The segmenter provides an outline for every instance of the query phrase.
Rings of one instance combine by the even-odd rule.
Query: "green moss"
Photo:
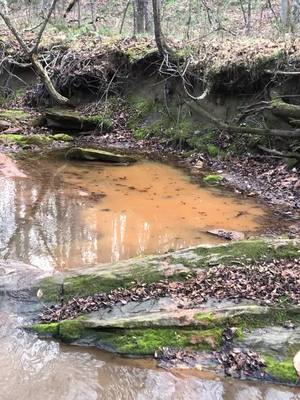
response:
[[[223,177],[219,175],[215,175],[214,174],[210,175],[206,175],[203,179],[204,182],[209,184],[212,185],[216,185],[220,183],[223,179]]]
[[[113,128],[114,123],[113,120],[104,115],[92,115],[94,116],[86,117],[82,117],[82,119],[84,122],[88,122],[96,125],[100,128],[101,128],[106,132],[110,132]]]
[[[214,147],[213,143],[215,139],[216,134],[215,131],[208,131],[206,132],[196,132],[198,133],[192,135],[187,139],[187,143],[191,148],[199,151],[204,153],[208,152],[208,146],[212,145]]]
[[[140,97],[132,95],[128,99],[128,101],[130,116],[127,122],[128,129],[131,129],[134,135],[138,139],[143,139],[152,134],[154,129],[153,125],[157,125],[157,120],[153,123],[148,125],[144,124],[145,119],[152,113],[156,111],[156,107],[154,99],[150,98]]]
[[[104,278],[103,276],[89,275],[83,275],[79,276],[71,277],[65,279],[64,284],[64,294],[67,299],[78,296],[86,296],[91,295],[96,293],[107,292],[120,286],[125,287],[132,281],[132,277],[128,278],[120,279],[112,277],[113,278]]]
[[[289,241],[284,241],[270,242],[262,240],[247,240],[249,241],[233,242],[229,244],[210,247],[200,246],[188,251],[186,258],[181,252],[179,253],[169,254],[168,257],[169,266],[181,264],[189,269],[184,271],[180,270],[173,273],[169,279],[178,280],[182,279],[188,274],[199,269],[221,264],[226,265],[230,265],[239,262],[252,263],[258,260],[272,260],[278,258],[293,258],[299,256],[299,246],[297,242]],[[155,282],[165,278],[164,270],[160,268],[160,263],[164,261],[164,256],[156,258],[146,257],[133,259],[128,261],[125,266],[121,263],[113,266],[104,273],[99,275],[95,274],[85,275],[71,276],[64,278],[64,292],[65,300],[78,296],[86,296],[101,292],[107,292],[118,287],[131,287],[137,281],[148,283]],[[57,301],[60,297],[61,284],[55,278],[51,277],[43,280],[40,287],[44,293],[44,300]]]
[[[65,320],[60,322],[54,323],[38,324],[34,324],[26,328],[37,333],[41,336],[52,336],[56,338],[60,338],[63,341],[69,343],[73,342],[85,336],[83,323],[81,319],[74,320]],[[88,328],[87,332],[90,330]]]
[[[0,142],[4,143],[8,143],[13,142],[21,146],[21,147],[25,147],[30,145],[34,145],[41,146],[41,147],[49,145],[53,142],[53,138],[48,136],[40,135],[27,135],[29,136],[18,134],[1,134],[0,137]]]
[[[59,331],[59,323],[50,323],[46,324],[34,324],[29,327],[28,328],[28,329],[37,333],[41,336],[51,336],[55,337],[58,335]]]
[[[113,127],[113,121],[104,114],[95,115],[89,116],[82,115],[78,112],[65,109],[52,108],[46,110],[44,115],[46,124],[51,127],[55,127],[56,129],[69,130],[80,130],[78,131],[100,128],[104,131],[111,131]]]
[[[155,282],[163,278],[163,274],[158,271],[154,271],[150,269],[147,272],[136,265],[131,266],[131,272],[124,276],[106,277],[94,275],[84,275],[71,277],[64,279],[64,296],[66,300],[75,297],[86,296],[91,295],[96,293],[107,292],[119,287],[131,287],[134,285],[134,281],[141,281],[147,283]]]
[[[54,135],[51,137],[55,140],[59,141],[68,142],[73,141],[73,137],[67,134],[63,133],[59,133]]]
[[[170,117],[169,119],[165,121],[165,128],[163,131],[163,135],[169,139],[170,143],[172,143],[181,147],[185,147],[189,145],[189,140],[193,134],[196,128],[195,124],[191,121],[193,120],[186,119],[175,124],[174,125],[174,121],[170,120]]]
[[[30,118],[30,114],[27,113],[22,110],[18,109],[12,109],[8,110],[0,110],[0,119],[4,119],[12,121],[21,120],[25,120]]]
[[[60,301],[62,289],[62,283],[58,281],[55,277],[46,277],[40,282],[39,287],[39,288],[43,294],[42,298],[43,302],[50,302],[57,303]]]
[[[268,355],[263,356],[263,357],[267,365],[265,371],[274,379],[281,382],[286,383],[298,383],[299,379],[296,372],[294,367],[292,358],[288,358],[282,361],[280,361],[273,357]]]
[[[282,325],[285,321],[290,320],[294,321],[296,323],[300,323],[300,310],[289,308],[272,307],[265,309],[258,306],[249,306],[243,311],[237,312],[236,315],[228,314],[227,316],[217,312],[201,313],[194,314],[194,319],[200,321],[202,326],[208,329],[221,327],[224,328],[232,326],[239,328],[241,333],[246,330],[254,329],[269,326],[277,326]]]
[[[78,320],[66,320],[59,323],[59,329],[58,336],[65,342],[73,342],[77,340],[78,340],[84,336],[84,327],[82,321],[77,319]]]
[[[212,144],[208,144],[207,146],[207,150],[208,154],[212,157],[217,157],[219,153],[219,151],[220,151],[218,147]]]
[[[155,54],[157,54],[157,50],[155,48],[149,47],[149,43],[146,41],[141,41],[129,47],[124,51],[125,55],[127,56],[130,63],[133,64],[139,61],[151,56]]]
[[[153,355],[155,351],[163,347],[178,348],[186,348],[198,350],[214,350],[220,347],[222,338],[223,329],[219,328],[204,330],[198,330],[194,328],[167,327],[161,328],[138,328],[132,329],[114,328],[116,329],[107,328],[99,329],[90,327],[90,323],[83,318],[79,318],[75,320],[67,320],[56,323],[40,324],[35,324],[29,327],[29,329],[36,332],[42,336],[49,335],[60,339],[64,342],[71,343],[75,341],[83,340],[87,343],[115,351],[121,354],[134,355]]]
[[[148,328],[146,329],[136,329],[120,331],[111,341],[119,353],[139,355],[153,355],[155,351],[163,347],[178,348],[188,348],[200,350],[210,350],[221,345],[222,330],[218,329],[203,331],[189,329],[171,328],[162,328],[152,329]]]
[[[270,260],[282,258],[294,258],[299,256],[300,252],[297,242],[295,245],[292,241],[273,243],[266,240],[247,240],[245,241],[240,241],[232,243],[229,245],[210,247],[208,248],[200,246],[194,250],[199,256],[204,257],[199,260],[199,266],[204,267],[217,264],[229,265],[239,261],[247,261],[249,264],[259,260]]]

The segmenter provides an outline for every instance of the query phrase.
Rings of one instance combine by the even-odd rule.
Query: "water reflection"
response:
[[[181,374],[156,369],[152,361],[121,359],[113,355],[90,349],[83,349],[62,345],[51,340],[40,340],[35,336],[17,328],[25,322],[24,303],[20,304],[9,298],[1,298],[0,305],[0,357],[1,379],[0,384],[1,400],[147,400],[295,400],[300,399],[299,390],[291,388],[270,385],[257,382],[252,383],[235,380],[204,380],[191,376],[181,377]]]
[[[19,163],[28,178],[0,177],[0,250],[2,256],[21,260],[27,263],[37,265],[44,269],[55,268],[59,269],[72,268],[102,262],[114,261],[139,255],[166,251],[170,249],[177,249],[202,242],[206,243],[220,241],[204,233],[207,228],[218,227],[243,231],[256,229],[259,225],[257,218],[265,213],[250,200],[240,200],[201,188],[191,182],[180,170],[154,162],[143,162],[127,167],[104,166],[99,164],[66,163],[57,159],[44,159],[27,162]]]

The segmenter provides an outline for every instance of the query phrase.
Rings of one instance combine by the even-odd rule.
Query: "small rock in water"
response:
[[[211,230],[207,231],[207,233],[223,238],[229,240],[244,240],[245,238],[245,234],[242,232],[225,230],[223,229],[213,229],[215,230]]]
[[[283,325],[284,328],[289,329],[295,329],[296,327],[296,326],[293,322],[289,320],[290,321],[286,321]]]

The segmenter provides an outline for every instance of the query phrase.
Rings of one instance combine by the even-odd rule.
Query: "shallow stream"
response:
[[[70,269],[105,262],[109,262],[144,254],[157,253],[201,243],[217,242],[221,240],[206,233],[207,229],[220,228],[249,232],[262,228],[267,213],[253,201],[235,197],[216,188],[200,187],[179,169],[153,162],[147,161],[124,167],[89,163],[66,163],[63,159],[39,158],[17,162],[22,173],[1,174],[0,170],[0,259],[11,259],[36,266],[46,271]],[[0,400],[7,400],[101,400],[157,399],[250,400],[285,400],[300,399],[299,390],[255,382],[251,383],[217,378],[200,371],[166,371],[156,368],[154,361],[124,359],[96,350],[62,345],[52,340],[45,341],[19,328],[31,318],[35,305],[1,291],[0,300]]]

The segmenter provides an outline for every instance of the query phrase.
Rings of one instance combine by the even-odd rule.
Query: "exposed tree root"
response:
[[[264,146],[260,145],[258,145],[258,148],[270,154],[283,158],[295,158],[300,160],[300,153],[293,152],[289,152],[285,153],[278,151],[275,149],[269,149]]]
[[[219,128],[226,131],[234,133],[246,134],[250,134],[262,136],[272,136],[277,137],[296,138],[300,138],[300,129],[292,130],[271,129],[267,128],[258,128],[248,127],[242,126],[230,125],[218,119],[208,112],[202,107],[198,103],[185,101],[186,104],[196,112],[202,114],[206,118],[211,121]]]

